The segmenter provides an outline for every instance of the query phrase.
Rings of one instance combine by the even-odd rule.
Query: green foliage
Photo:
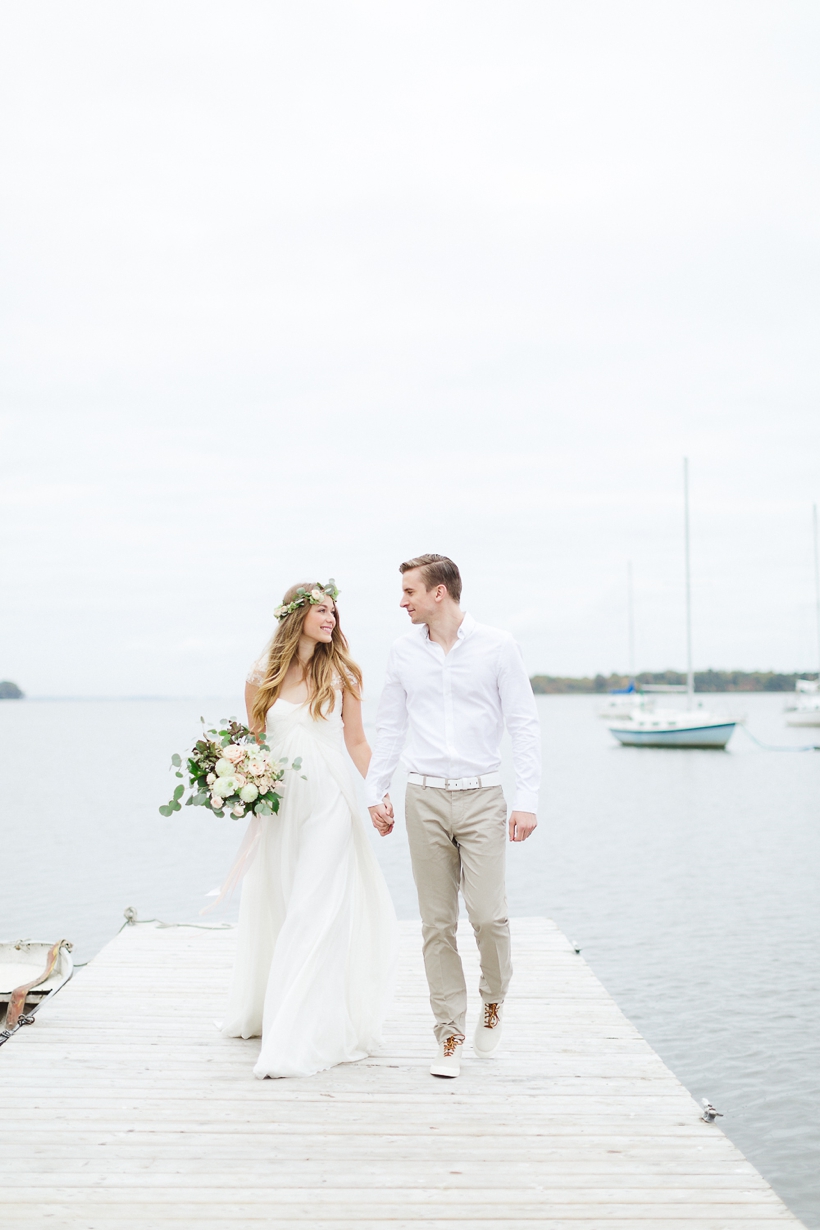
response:
[[[694,673],[695,692],[720,692],[793,691],[798,678],[818,678],[810,672],[795,674],[755,671],[722,671],[710,669]],[[607,676],[600,674],[593,677],[557,677],[537,674],[530,679],[533,692],[537,694],[604,693],[610,690],[629,687],[630,677],[613,673]],[[641,685],[686,685],[686,673],[671,670],[660,672],[642,672],[636,676],[634,681],[639,690]]]
[[[254,734],[234,717],[221,720],[219,727],[204,731],[184,760],[175,752],[170,761],[176,778],[181,779],[168,803],[159,807],[160,814],[168,818],[186,806],[204,807],[221,819],[228,812],[235,818],[233,809],[239,807],[242,815],[257,814],[263,816],[271,815],[279,811],[280,797],[275,787],[283,778],[287,769],[301,767],[301,758],[296,759],[291,767],[286,757],[274,763],[270,758],[266,734]],[[263,769],[263,777],[273,783],[272,788],[259,795],[254,805],[242,801],[238,795],[239,783],[221,805],[214,805],[208,778],[215,779],[215,764],[222,758],[223,750],[232,744],[242,747],[245,754],[245,764],[252,763],[267,767]],[[259,753],[268,753],[267,762],[259,757]]]

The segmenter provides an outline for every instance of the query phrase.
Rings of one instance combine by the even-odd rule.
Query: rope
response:
[[[762,742],[742,723],[738,723],[739,727],[743,730],[754,743],[763,750],[779,752],[795,752],[820,751],[820,745],[807,745],[803,746],[785,745],[770,745]]]
[[[186,927],[195,929],[218,930],[234,929],[234,924],[223,922],[216,924],[198,924],[179,922],[169,923],[156,918],[146,919],[140,919],[134,907],[127,907],[124,912],[125,920],[115,934],[116,937],[125,927],[156,923],[159,929],[169,929],[181,927]],[[90,958],[89,960],[81,963],[76,962],[72,965],[74,969],[85,968],[94,958]]]

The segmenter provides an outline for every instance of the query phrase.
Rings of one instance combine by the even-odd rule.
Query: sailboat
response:
[[[688,706],[684,709],[633,711],[628,718],[609,722],[608,729],[620,743],[627,746],[725,749],[738,720],[710,712],[694,702],[694,676],[692,658],[689,502],[688,459],[684,459],[685,560],[686,582],[687,676],[686,693]]]
[[[599,718],[608,719],[628,718],[636,711],[645,711],[653,708],[655,702],[644,696],[644,689],[637,686],[635,678],[634,627],[634,612],[632,570],[632,561],[627,562],[627,601],[629,648],[629,685],[624,688],[611,689],[607,698],[598,710]]]
[[[798,679],[796,683],[794,703],[789,707],[788,714],[785,720],[787,725],[795,727],[812,726],[820,726],[820,681]]]
[[[787,725],[795,727],[820,726],[820,670],[817,680],[797,680],[793,702],[788,705],[788,715],[785,720]],[[813,505],[815,596],[815,604],[817,635],[818,667],[820,667],[820,555],[818,551],[818,529],[817,506]]]
[[[644,694],[644,689],[637,686],[632,680],[628,687],[620,689],[612,689],[599,709],[598,716],[604,719],[627,718],[636,712],[649,712],[655,703]]]

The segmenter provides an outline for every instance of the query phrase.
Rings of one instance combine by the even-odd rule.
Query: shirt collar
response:
[[[477,623],[470,613],[466,613],[462,622],[459,628],[458,633],[459,639],[465,639],[471,635],[477,626]]]

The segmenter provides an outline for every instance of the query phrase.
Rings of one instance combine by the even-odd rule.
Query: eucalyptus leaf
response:
[[[170,817],[172,814],[172,808],[168,805],[163,805],[159,807],[159,812],[162,816],[166,817]]]
[[[179,754],[175,753],[171,756],[171,763],[178,768],[181,764],[181,758]]]
[[[184,792],[184,785],[179,785],[174,789],[173,796],[174,800],[179,800],[182,796]]]

